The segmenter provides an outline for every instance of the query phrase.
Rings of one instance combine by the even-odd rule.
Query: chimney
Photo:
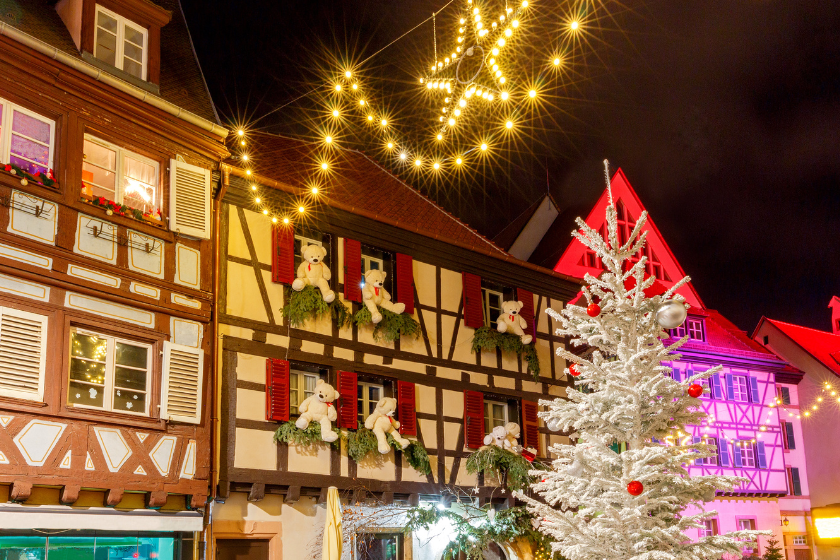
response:
[[[834,296],[830,302],[828,306],[832,311],[831,323],[832,325],[832,333],[836,335],[840,334],[840,297]]]

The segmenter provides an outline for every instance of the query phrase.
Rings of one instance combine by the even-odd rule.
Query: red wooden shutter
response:
[[[269,359],[266,360],[266,419],[270,421],[284,422],[289,420],[290,414],[289,383],[290,369],[290,362],[280,359]]]
[[[294,230],[292,225],[278,225],[272,228],[272,281],[276,283],[283,283],[290,284],[295,280],[294,259]]]
[[[361,302],[362,298],[361,281],[362,277],[361,270],[361,245],[359,241],[344,238],[344,294],[345,300],[352,301]]]
[[[533,401],[528,401],[522,400],[522,415],[523,443],[524,447],[537,449],[537,456],[542,456],[539,432],[538,403]]]
[[[533,293],[518,287],[517,292],[518,301],[522,301],[523,305],[519,315],[527,322],[526,334],[530,334],[536,341],[536,335],[534,311]]]
[[[473,449],[478,449],[483,445],[484,433],[484,411],[483,394],[479,392],[466,390],[464,394],[465,443],[466,447]]]
[[[470,273],[462,272],[464,320],[467,327],[478,328],[484,326],[483,303],[481,284],[481,277]]]
[[[414,313],[414,293],[413,270],[413,261],[411,256],[398,253],[396,255],[396,301],[405,304],[405,313],[410,315]]]
[[[338,419],[338,428],[358,429],[358,413],[357,374],[353,372],[342,371],[338,371],[338,391],[340,395],[337,405]]]
[[[398,417],[400,424],[399,432],[403,435],[417,436],[416,408],[415,393],[415,384],[403,381],[397,381]]]

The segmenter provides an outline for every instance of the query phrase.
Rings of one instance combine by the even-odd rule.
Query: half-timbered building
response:
[[[228,131],[219,125],[177,0],[70,0],[5,2],[0,15],[0,557],[9,558],[89,554],[91,558],[192,558],[195,532],[201,531],[210,467],[210,416],[211,314],[213,302],[212,176],[228,153],[223,141]]]
[[[667,364],[674,379],[682,381],[697,373],[722,364],[723,369],[704,382],[703,407],[710,417],[703,425],[691,427],[682,437],[709,444],[716,450],[716,456],[700,460],[688,468],[689,474],[717,474],[742,476],[747,482],[707,504],[707,509],[717,510],[718,517],[708,520],[698,536],[711,535],[738,529],[765,529],[779,532],[780,518],[779,498],[790,493],[785,444],[786,426],[780,419],[777,404],[777,381],[789,382],[794,368],[756,342],[718,312],[705,305],[690,281],[678,290],[690,307],[686,321],[678,328],[672,330],[666,344],[685,336],[689,339],[680,349],[681,359]],[[579,241],[559,237],[574,228],[573,217],[565,212],[550,214],[538,211],[545,203],[535,205],[502,233],[507,246],[521,246],[537,263],[559,254],[554,270],[580,279],[587,273],[597,277],[603,269],[596,255]],[[653,220],[649,216],[643,231],[648,231],[645,252],[647,273],[657,279],[651,290],[664,291],[686,276]],[[619,239],[624,242],[645,208],[620,168],[610,181],[617,211]],[[585,220],[588,225],[606,235],[605,211],[610,198],[605,190]],[[744,550],[745,554],[762,553],[765,540],[761,537],[758,550]],[[530,234],[534,230],[546,231],[546,235],[539,239]]]
[[[338,487],[344,501],[417,504],[429,500],[448,506],[444,488],[470,489],[476,500],[511,505],[511,495],[465,470],[465,461],[492,428],[514,421],[522,426],[522,443],[544,457],[548,445],[563,438],[546,430],[536,415],[539,398],[565,395],[564,363],[553,354],[562,342],[553,335],[545,309],[561,307],[579,288],[579,284],[560,274],[515,259],[362,154],[351,150],[334,150],[331,165],[338,172],[323,174],[319,194],[312,196],[310,179],[317,152],[316,145],[265,134],[246,135],[252,149],[253,175],[234,165],[224,167],[222,184],[218,372],[220,426],[218,495],[212,517],[212,540],[222,558],[264,546],[252,554],[275,558],[304,558],[323,530],[323,503],[329,486]],[[323,246],[332,275],[328,286],[354,315],[363,308],[361,287],[367,270],[378,269],[387,272],[384,287],[419,325],[418,337],[403,336],[392,342],[377,340],[371,325],[339,326],[328,316],[292,326],[281,311],[289,303],[302,246]],[[275,443],[275,433],[284,422],[298,418],[298,405],[312,395],[321,379],[338,390],[336,427],[352,433],[383,397],[396,397],[401,436],[421,443],[428,452],[432,471],[425,475],[412,468],[400,451],[374,452],[357,462],[348,456],[347,445]],[[526,319],[540,365],[537,376],[520,356],[503,351],[472,351],[474,329],[495,323],[503,301],[523,301],[522,316]],[[435,558],[434,551],[415,544],[401,552],[398,558]],[[300,199],[307,199],[305,218],[298,211],[288,225],[280,208],[296,207]],[[397,526],[388,537],[403,543]]]

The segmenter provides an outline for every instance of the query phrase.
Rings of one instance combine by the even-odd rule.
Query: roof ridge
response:
[[[840,338],[840,334],[835,334],[831,332],[800,325],[795,324],[779,320],[769,318],[768,316],[764,318],[772,323],[776,323],[793,327],[807,330],[830,336],[836,337]]]

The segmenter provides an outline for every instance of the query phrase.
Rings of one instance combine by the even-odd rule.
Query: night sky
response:
[[[547,183],[559,205],[587,214],[603,189],[602,159],[622,168],[706,304],[751,333],[762,315],[825,330],[830,329],[828,301],[840,291],[840,4],[833,0],[688,0],[599,4],[587,13],[589,27],[564,82],[546,96],[546,104],[527,118],[527,131],[472,175],[430,182],[409,176],[405,179],[490,238],[546,191]],[[239,3],[182,0],[208,86],[224,123],[258,121],[253,128],[298,137],[311,137],[315,95],[278,108],[322,83],[338,57],[359,61],[372,54],[440,9],[446,0],[251,0]],[[431,115],[417,96],[419,69],[430,59],[433,46],[431,24],[426,24],[366,63],[367,81],[393,109],[403,111],[404,122]],[[564,17],[580,3],[534,0],[542,16],[521,59],[523,77],[534,76],[548,57]],[[457,0],[437,18],[439,42],[461,5]],[[347,140],[374,156],[380,154],[362,133]]]

